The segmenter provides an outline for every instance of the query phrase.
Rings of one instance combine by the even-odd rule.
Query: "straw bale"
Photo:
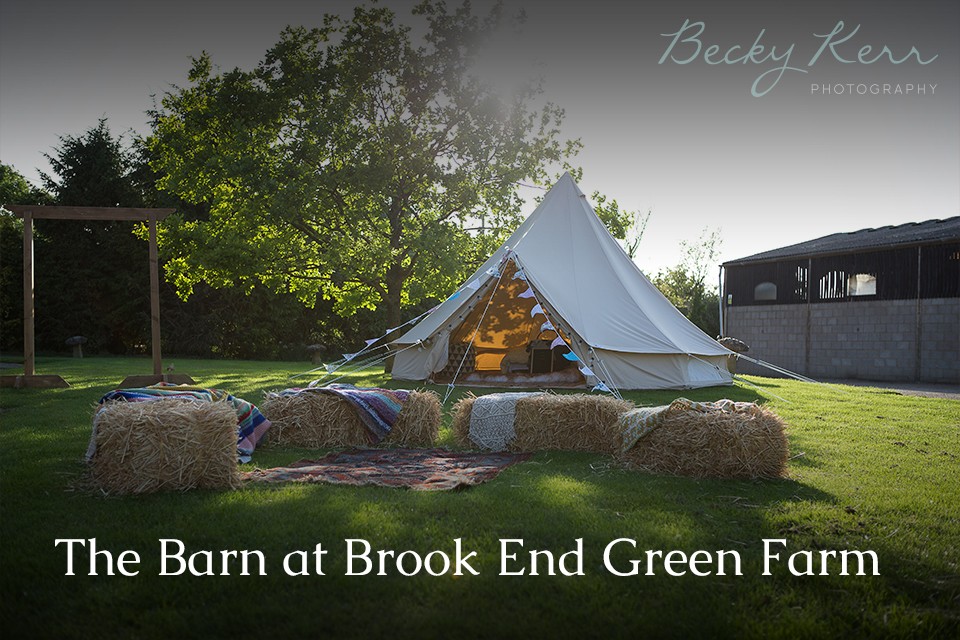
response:
[[[410,446],[433,446],[438,438],[442,415],[441,403],[437,393],[430,391],[412,391],[405,402],[395,424],[386,439],[388,443]]]
[[[612,454],[620,448],[621,438],[617,421],[621,414],[633,408],[633,404],[607,396],[584,394],[555,394],[545,393],[538,395],[517,399],[514,421],[515,437],[508,445],[508,450],[515,451],[557,450],[584,451]],[[467,395],[454,405],[453,430],[456,441],[463,446],[475,446],[469,439],[470,415],[475,396]]]
[[[304,393],[298,395],[284,396],[269,394],[260,406],[261,411],[271,422],[271,427],[264,438],[267,443],[314,449],[363,445],[371,444],[371,435],[350,403],[334,394],[324,393]]]
[[[713,412],[705,413],[694,411],[670,412],[662,424],[640,439],[627,453],[618,456],[625,466],[665,474],[700,477],[734,478],[781,477],[786,475],[786,463],[788,456],[788,445],[784,424],[780,417],[768,409],[761,407],[756,413],[734,412]]]
[[[364,446],[372,444],[372,435],[350,402],[334,394],[317,392],[286,396],[269,393],[260,410],[273,423],[265,439],[270,443],[314,449],[335,447]],[[441,418],[441,406],[437,394],[431,391],[412,391],[403,405],[395,424],[383,442],[411,446],[432,446],[438,437]]]
[[[455,441],[462,446],[468,447],[473,445],[469,438],[470,420],[472,406],[477,397],[471,392],[469,392],[455,403],[452,409],[452,430]]]
[[[94,417],[96,450],[91,462],[91,479],[94,485],[107,493],[122,494],[135,494],[166,490],[183,490],[195,488],[236,488],[240,486],[237,464],[237,415],[232,406],[225,402],[204,402],[181,398],[166,398],[148,402],[115,401],[105,404]]]
[[[516,436],[511,446],[511,450],[528,451],[552,449],[574,451],[587,451],[612,454],[620,447],[621,441],[618,425],[619,416],[634,407],[631,403],[608,396],[581,394],[564,395],[543,394],[518,400],[516,407],[515,426]]]

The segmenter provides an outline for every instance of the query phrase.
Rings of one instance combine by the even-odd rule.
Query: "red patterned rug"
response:
[[[507,467],[530,458],[530,453],[517,454],[502,452],[486,453],[456,452],[439,449],[365,449],[330,453],[319,460],[300,460],[288,466],[243,473],[244,480],[252,482],[321,482],[352,485],[376,485],[392,487],[408,487],[415,490],[433,491],[463,488],[491,480]]]

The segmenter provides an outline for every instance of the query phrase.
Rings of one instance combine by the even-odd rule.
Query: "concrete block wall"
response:
[[[846,378],[887,381],[916,381],[937,382],[960,384],[960,299],[921,300],[919,342],[918,349],[917,300],[850,301],[833,303],[729,307],[726,315],[725,334],[744,340],[751,348],[748,355],[814,378]],[[741,360],[737,365],[739,372],[771,376],[772,371]]]
[[[924,380],[960,384],[960,299],[954,298],[947,299],[939,298],[922,300],[921,355],[921,367]]]
[[[868,380],[914,380],[916,375],[917,351],[916,333],[917,317],[917,300],[899,300],[869,301],[857,300],[848,302],[815,304],[811,305],[809,376],[815,378],[850,378]]]
[[[751,349],[744,355],[763,360],[795,372],[802,373],[805,367],[807,312],[806,305],[766,305],[762,306],[735,306],[727,309],[724,334],[744,341]],[[770,376],[775,374],[768,369],[740,359],[736,365],[738,372],[753,375]]]

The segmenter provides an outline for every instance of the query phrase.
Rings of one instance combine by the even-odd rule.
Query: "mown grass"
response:
[[[695,400],[731,399],[764,402],[788,422],[792,457],[787,480],[729,481],[666,477],[618,469],[604,456],[544,451],[488,483],[465,491],[432,493],[322,485],[251,486],[236,492],[199,491],[120,498],[77,489],[93,404],[126,375],[150,371],[147,359],[41,359],[39,373],[60,373],[74,386],[61,390],[3,390],[0,394],[0,575],[3,637],[382,637],[615,637],[704,635],[754,637],[958,637],[960,617],[960,402],[902,396],[886,390],[749,378],[753,384],[682,392],[634,392],[626,396],[641,405],[665,404],[680,394]],[[376,549],[453,552],[455,538],[477,555],[470,563],[481,575],[401,576],[392,565],[387,576],[346,576],[346,539],[365,539]],[[636,550],[618,545],[611,560],[622,571],[646,550],[737,550],[743,559],[742,575],[672,577],[658,564],[653,576],[614,577],[603,565],[603,549],[618,537],[636,540]],[[301,363],[176,361],[176,370],[257,403],[265,390],[289,386],[288,376],[306,369]],[[262,550],[268,575],[189,576],[160,576],[159,539],[181,539],[189,550]],[[582,538],[584,576],[500,576],[500,539],[523,539],[519,559],[531,549],[567,552]],[[839,565],[828,566],[831,575],[793,576],[785,561],[791,551],[873,550],[879,559],[880,576],[839,576]],[[53,544],[59,538],[96,539],[99,550],[135,550],[142,560],[136,577],[87,575],[87,553],[78,553],[77,576],[66,576],[66,550]],[[326,550],[321,575],[287,576],[281,562],[291,550],[313,551],[319,542]],[[280,448],[258,450],[253,461],[263,468],[319,453]],[[762,575],[763,538],[785,538],[788,546],[768,576]],[[453,447],[447,415],[440,444]],[[352,379],[360,384],[385,383],[381,375]]]

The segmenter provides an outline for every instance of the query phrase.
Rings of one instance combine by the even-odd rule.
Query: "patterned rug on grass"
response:
[[[478,484],[493,479],[505,468],[528,459],[531,454],[454,452],[441,449],[358,449],[331,453],[318,460],[302,460],[287,466],[244,473],[244,480],[252,482],[321,482],[352,485],[376,485],[392,487],[405,487],[424,491],[456,489]]]

